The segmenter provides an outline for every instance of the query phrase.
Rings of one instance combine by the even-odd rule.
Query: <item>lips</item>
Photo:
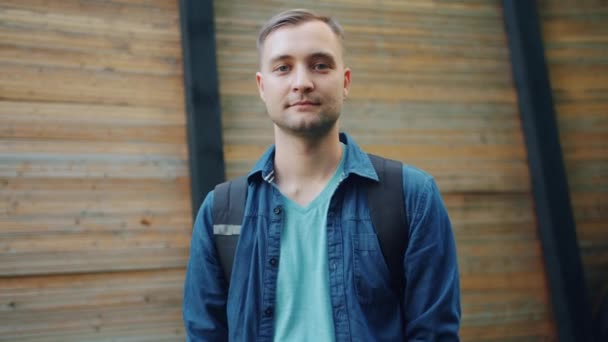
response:
[[[299,102],[295,102],[289,105],[289,107],[298,106],[316,106],[320,104],[318,102],[308,101],[297,101]]]

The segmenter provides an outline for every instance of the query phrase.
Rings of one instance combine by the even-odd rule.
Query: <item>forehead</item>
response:
[[[287,25],[279,28],[269,34],[263,44],[261,52],[261,57],[262,63],[267,62],[278,56],[291,56],[295,58],[306,56],[319,52],[323,52],[335,56],[336,59],[341,58],[341,42],[339,38],[326,23],[319,21],[311,21],[296,25]]]

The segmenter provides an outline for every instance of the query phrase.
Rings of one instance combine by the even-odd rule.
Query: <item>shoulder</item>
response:
[[[434,183],[434,179],[432,175],[425,171],[421,169],[411,165],[406,164],[402,164],[403,185],[405,194],[422,195]]]
[[[403,193],[406,212],[410,220],[416,222],[423,219],[426,213],[433,212],[435,209],[443,207],[442,199],[434,178],[431,174],[421,169],[411,165],[403,164],[402,168],[403,178]]]

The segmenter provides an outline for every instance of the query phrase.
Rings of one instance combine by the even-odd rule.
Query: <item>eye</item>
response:
[[[323,71],[329,69],[329,65],[324,63],[318,63],[313,66],[314,70]]]
[[[289,66],[285,65],[281,65],[277,67],[274,70],[274,71],[282,73],[288,72],[290,70]]]

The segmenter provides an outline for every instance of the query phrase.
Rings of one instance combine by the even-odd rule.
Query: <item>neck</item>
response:
[[[332,176],[342,157],[342,148],[339,139],[339,131],[337,123],[326,135],[313,137],[299,136],[285,133],[275,126],[275,158],[274,162],[275,178],[276,183],[281,190],[289,193],[296,192],[308,186],[314,186],[316,184],[325,184]]]

